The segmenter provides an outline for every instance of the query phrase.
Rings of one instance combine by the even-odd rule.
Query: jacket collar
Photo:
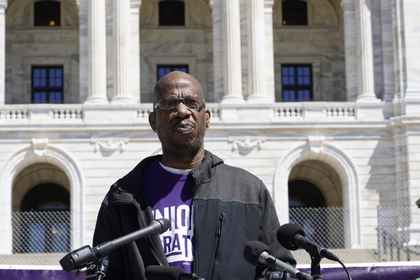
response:
[[[145,205],[142,193],[143,185],[141,185],[144,169],[155,161],[161,161],[162,155],[147,157],[139,163],[136,167],[125,176],[117,181],[111,188],[109,195],[109,202],[114,205],[122,205],[133,204],[138,207],[138,201],[141,205]],[[207,150],[205,150],[204,158],[198,167],[192,170],[191,176],[194,183],[194,191],[196,191],[197,187],[202,184],[210,181],[215,171],[215,167],[223,163],[221,159]]]

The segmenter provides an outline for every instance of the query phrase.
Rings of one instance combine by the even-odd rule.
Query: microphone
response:
[[[155,265],[151,265],[146,267],[146,278],[150,280],[205,280],[193,273],[187,273],[178,268],[174,267]]]
[[[267,265],[270,269],[284,271],[290,274],[298,279],[307,280],[312,280],[313,278],[309,275],[298,270],[293,266],[276,258],[269,253],[270,249],[267,245],[259,241],[247,241],[244,251],[244,256],[246,260],[252,264],[256,265],[261,264]]]
[[[303,249],[306,251],[312,256],[319,254],[320,257],[324,257],[331,260],[335,261],[340,262],[339,258],[331,252],[324,248],[320,248],[314,243],[306,238],[302,227],[296,224],[292,223],[281,225],[277,232],[277,238],[280,244],[287,249],[292,250]]]
[[[88,245],[82,247],[71,252],[66,255],[60,260],[60,264],[65,271],[77,270],[96,262],[100,259],[110,254],[110,252],[126,244],[149,235],[158,234],[162,233],[169,229],[170,225],[169,220],[165,219],[158,219],[152,221],[150,225],[146,227],[133,232],[126,235],[118,238],[98,245],[92,248]]]

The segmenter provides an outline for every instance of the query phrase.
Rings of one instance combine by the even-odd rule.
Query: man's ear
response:
[[[210,124],[210,122],[211,114],[209,110],[206,110],[205,115],[206,120],[205,118],[206,129],[207,128],[209,128]]]
[[[153,131],[156,131],[156,113],[155,111],[151,111],[153,112],[149,113],[149,124]]]

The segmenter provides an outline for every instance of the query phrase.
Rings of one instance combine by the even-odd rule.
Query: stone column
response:
[[[370,6],[370,0],[357,0],[357,12],[360,18],[358,26],[360,34],[359,48],[360,62],[359,60],[360,78],[360,91],[358,97],[358,101],[376,101],[377,99],[375,94],[374,83],[374,63],[373,54],[372,31],[371,15]]]
[[[273,103],[275,99],[275,71],[274,60],[273,23],[273,10],[274,0],[264,0],[265,6],[265,52],[265,89],[266,95]]]
[[[88,51],[88,64],[87,62],[88,70],[88,95],[86,103],[103,103],[107,102],[107,80],[106,73],[107,69],[106,64],[106,9],[104,0],[86,0],[88,9],[87,19],[88,23],[88,41],[87,45]]]
[[[409,245],[417,245],[420,241],[420,212],[415,203],[420,197],[420,184],[418,166],[418,155],[420,155],[420,148],[418,145],[420,138],[418,133],[420,114],[420,63],[419,59],[420,45],[420,20],[419,16],[420,8],[420,1],[412,0],[405,0],[403,1],[395,1],[395,7],[397,15],[397,22],[399,45],[395,52],[398,56],[399,76],[397,82],[401,89],[403,114],[402,119],[407,119],[407,124],[403,122],[403,142],[402,151],[406,153],[403,157],[406,161],[402,163],[402,182],[399,193],[401,194],[401,205],[410,212],[408,214],[404,211],[399,215],[405,217],[408,226],[406,229],[409,234]]]
[[[140,53],[141,55],[140,46],[140,14],[141,0],[130,0],[130,19],[129,23],[130,29],[130,37],[129,66],[129,81],[128,92],[129,96],[133,98],[133,100],[140,101],[141,95],[141,82],[140,59]]]
[[[215,90],[217,92],[223,90],[222,103],[243,103],[242,89],[241,56],[240,20],[240,6],[239,0],[212,0],[211,4],[213,11],[213,32],[214,36],[213,40],[214,48],[214,68]]]
[[[113,0],[113,21],[113,33],[112,56],[114,68],[113,71],[113,83],[114,90],[112,100],[113,103],[132,103],[134,100],[134,96],[130,96],[129,85],[129,76],[128,71],[130,58],[129,54],[131,41],[135,39],[130,37],[129,21],[130,17],[130,0]]]
[[[405,49],[401,50],[404,56],[404,66],[402,71],[405,76],[403,95],[406,101],[415,100],[418,105],[420,101],[420,62],[419,58],[420,50],[420,21],[419,16],[420,10],[420,1],[412,0],[396,1],[401,4],[400,22],[402,26],[401,27],[404,33],[402,37],[402,47]],[[417,114],[418,116],[420,113],[417,109]]]
[[[265,1],[257,0],[249,0],[247,3],[247,14],[248,40],[247,44],[248,54],[247,58],[248,72],[248,86],[249,100],[250,102],[265,103],[270,103],[274,101],[272,96],[267,96],[265,85],[265,73],[264,69],[271,67],[266,64],[266,53],[265,28],[267,27],[265,24]]]
[[[6,47],[5,38],[6,28],[5,21],[7,4],[7,0],[0,0],[0,105],[5,104],[5,91],[6,75],[5,71]]]
[[[341,5],[343,10],[344,36],[345,55],[346,93],[347,101],[355,101],[357,98],[359,92],[360,92],[358,80],[359,74],[358,68],[357,53],[358,46],[357,41],[358,41],[357,30],[356,28],[357,24],[355,17],[356,14],[353,0],[342,0]]]

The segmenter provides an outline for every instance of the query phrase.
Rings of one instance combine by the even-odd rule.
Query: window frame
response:
[[[31,65],[31,104],[63,104],[64,102],[64,80],[65,82],[64,75],[64,66],[62,65]],[[42,88],[43,87],[35,88],[34,85],[34,70],[38,68],[39,69],[46,69],[47,71],[47,75],[46,80],[49,85],[49,78],[50,78],[48,70],[53,69],[61,69],[62,73],[61,87],[51,87],[48,85]],[[35,102],[35,92],[39,92],[40,91],[45,91],[46,93],[48,102],[44,103],[39,102]],[[50,102],[50,96],[51,92],[55,92],[60,90],[61,94],[61,102],[59,103],[54,103]]]
[[[314,68],[312,64],[308,63],[284,63],[280,65],[280,76],[281,90],[281,94],[280,98],[281,102],[309,102],[314,101]],[[308,67],[310,76],[309,86],[299,85],[296,80],[298,76],[297,71],[298,67]],[[294,80],[295,80],[293,85],[285,85],[283,81],[283,67],[293,67],[294,73]],[[309,100],[299,100],[297,95],[299,90],[309,90],[310,98]],[[284,95],[286,90],[290,90],[294,91],[294,100],[285,100]]]

